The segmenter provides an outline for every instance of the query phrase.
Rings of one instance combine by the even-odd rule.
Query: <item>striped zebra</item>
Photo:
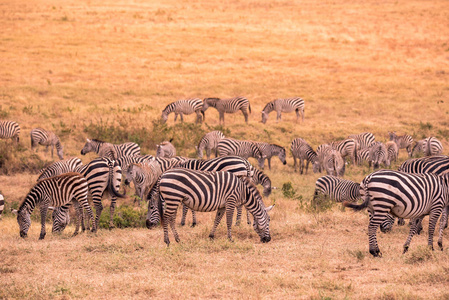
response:
[[[423,152],[425,156],[429,156],[438,155],[442,154],[443,147],[442,144],[437,138],[433,137],[428,137],[428,138],[421,140],[417,141],[411,152],[411,157],[413,157],[416,153]]]
[[[370,156],[370,148],[363,148],[365,149],[358,150],[357,153],[357,164],[360,165],[365,161],[369,162],[369,163],[371,167]]]
[[[126,171],[126,170],[130,164],[135,163],[140,163],[148,161],[154,161],[155,159],[155,157],[151,155],[138,155],[136,156],[123,156],[119,158],[116,160],[119,166],[121,167],[122,171]]]
[[[269,224],[270,219],[267,212],[273,207],[265,208],[261,196],[256,187],[247,180],[241,179],[229,172],[210,172],[191,170],[180,168],[175,168],[164,173],[161,177],[156,188],[159,194],[158,201],[158,210],[161,217],[161,221],[164,231],[164,242],[169,246],[168,225],[170,224],[175,240],[179,243],[179,237],[175,225],[175,221],[177,209],[180,203],[183,203],[193,210],[205,212],[217,211],[213,227],[209,235],[210,238],[214,238],[216,229],[220,222],[225,212],[227,216],[228,239],[232,240],[231,230],[233,213],[237,205],[241,203],[249,210],[254,217],[254,228],[260,237],[261,241],[265,243],[270,241]]]
[[[326,175],[328,176],[323,176],[317,179],[315,186],[313,201],[315,201],[319,194],[323,194],[330,197],[333,200],[339,202],[347,201],[351,202],[355,202],[361,199],[360,190],[360,184],[352,181],[343,179],[334,176]]]
[[[136,191],[136,195],[139,196],[139,207],[140,205],[140,201],[146,199],[149,192],[152,187],[156,182],[158,178],[162,173],[162,171],[159,163],[154,161],[138,163],[131,163],[124,173],[125,181],[125,185],[129,185],[133,181]]]
[[[449,174],[440,175],[430,174],[412,174],[388,170],[381,170],[368,175],[362,182],[361,187],[364,191],[364,202],[359,205],[345,202],[344,206],[352,208],[357,211],[367,208],[372,215],[368,225],[369,245],[370,253],[374,256],[382,256],[377,243],[376,232],[379,225],[385,218],[388,213],[401,218],[418,220],[429,214],[429,228],[428,245],[433,248],[433,238],[434,232],[438,218],[442,215],[440,223],[438,245],[442,250],[442,235],[445,224],[447,220],[447,211],[442,214],[443,210],[447,209],[449,200]],[[417,229],[417,222],[411,222],[411,226],[409,235],[404,245],[404,254],[408,250],[411,240]]]
[[[401,136],[397,136],[395,132],[388,132],[390,140],[390,141],[394,141],[397,145],[399,150],[400,149],[404,149],[405,148],[410,158],[411,156],[412,150],[413,138],[411,135],[405,134]]]
[[[262,166],[263,169],[264,167],[264,163],[266,158],[268,161],[268,165],[270,171],[271,169],[271,158],[274,156],[278,156],[280,161],[285,165],[286,165],[286,151],[284,147],[275,144],[271,144],[263,142],[255,142],[255,143],[259,149],[262,155],[262,158],[260,159]]]
[[[204,112],[210,107],[214,107],[219,113],[219,123],[224,125],[224,113],[234,113],[240,110],[243,114],[245,118],[245,122],[248,123],[248,110],[251,114],[251,107],[249,102],[247,98],[243,97],[235,97],[230,99],[210,98],[205,98],[203,101],[203,106],[202,111]]]
[[[344,176],[345,170],[345,164],[343,159],[339,151],[333,149],[329,144],[323,144],[317,147],[317,159],[313,165],[313,169],[314,173],[322,172],[322,170],[326,170],[328,176],[329,175],[340,176],[340,177]]]
[[[5,203],[4,198],[2,194],[0,194],[0,218],[1,220],[3,210],[4,210]]]
[[[109,224],[110,228],[114,228],[113,221],[113,217],[116,205],[117,198],[122,198],[125,196],[118,192],[120,186],[122,174],[121,169],[117,162],[116,162],[104,157],[100,157],[93,160],[87,164],[78,166],[75,171],[79,173],[87,180],[89,192],[92,197],[92,199],[96,212],[95,222],[97,229],[103,206],[101,200],[105,191],[108,190],[111,198],[110,211],[110,220]],[[54,214],[53,231],[57,232],[61,231],[65,228],[64,219],[68,213],[69,206],[63,206],[54,210]],[[42,179],[58,175],[64,170],[61,168],[49,168],[41,175]],[[84,230],[84,222],[82,225]]]
[[[171,142],[172,140],[168,141],[165,141],[160,144],[157,145],[156,153],[156,157],[170,158],[176,156],[176,149],[172,143]]]
[[[398,169],[400,171],[410,173],[431,173],[439,175],[449,173],[449,156],[429,156],[431,157],[426,157],[411,159],[409,159],[402,163]]]
[[[386,167],[390,167],[390,162],[388,158],[388,154],[387,150],[385,146],[382,142],[376,142],[371,145],[369,155],[369,166],[373,165],[373,170],[379,169],[380,165],[380,164],[384,164]]]
[[[215,149],[215,157],[218,157],[217,148],[218,143],[221,139],[225,138],[224,134],[220,131],[213,131],[204,135],[201,139],[198,145],[198,146],[195,147],[197,151],[198,158],[203,158],[203,152],[205,148],[206,152],[207,159],[210,159],[211,151],[211,150]]]
[[[243,141],[230,138],[224,138],[218,143],[217,150],[220,156],[236,155],[247,159],[250,157],[252,157],[258,160],[259,166],[260,168],[264,168],[263,167],[264,160],[262,158],[262,154],[256,143],[252,141]]]
[[[198,98],[192,98],[186,99],[176,101],[171,103],[166,106],[162,112],[161,119],[164,124],[168,120],[168,116],[171,112],[175,114],[174,122],[177,120],[179,114],[181,118],[181,122],[183,122],[183,115],[189,115],[195,112],[197,116],[196,123],[201,123],[203,119],[201,113],[204,117],[204,111],[202,110],[203,106],[203,101]]]
[[[82,161],[79,158],[76,157],[68,159],[54,162],[44,169],[40,170],[40,173],[38,179],[37,177],[37,181],[43,180],[43,179],[70,172],[76,172],[80,169],[82,165]]]
[[[372,133],[368,132],[358,134],[350,135],[349,134],[348,138],[351,138],[357,141],[358,149],[359,150],[366,148],[368,148],[373,144],[375,140],[375,136]]]
[[[46,234],[45,223],[47,212],[50,205],[54,207],[64,206],[73,201],[77,211],[78,218],[74,235],[78,234],[81,217],[81,209],[85,209],[93,223],[92,232],[96,232],[96,225],[94,221],[93,213],[87,199],[88,191],[88,184],[86,179],[79,173],[71,172],[45,179],[38,182],[33,186],[23,202],[21,204],[17,213],[17,219],[20,229],[20,236],[23,238],[27,237],[28,230],[31,224],[31,214],[36,206],[39,205],[41,214],[41,231],[39,239],[44,239]]]
[[[86,143],[82,149],[80,154],[84,155],[90,152],[94,152],[99,155],[108,151],[111,144],[113,148],[114,157],[116,155],[115,159],[125,156],[135,156],[140,155],[140,148],[138,144],[131,142],[120,144],[112,144],[102,141],[95,139],[87,139]],[[107,154],[106,158],[107,157],[111,158]]]
[[[45,130],[46,129],[39,128],[35,128],[33,129],[32,129],[30,134],[31,142],[31,149],[33,150],[38,144],[41,145],[46,146],[46,152],[48,152],[48,148],[51,147],[51,156],[53,159],[53,151],[55,147],[57,151],[57,154],[60,160],[63,160],[63,147],[58,137],[54,132]],[[37,152],[37,147],[36,150]]]
[[[351,138],[338,142],[333,142],[330,144],[335,150],[339,151],[343,159],[344,159],[349,156],[351,160],[353,165],[357,165],[357,155],[358,145],[356,140]]]
[[[291,152],[293,157],[294,163],[294,170],[296,171],[297,162],[296,161],[297,157],[299,160],[299,164],[300,174],[303,174],[304,166],[304,165],[303,161],[306,160],[306,170],[305,174],[307,174],[309,163],[312,163],[312,165],[316,162],[318,158],[316,153],[313,149],[304,139],[300,138],[297,138],[292,141],[291,146]]]
[[[19,143],[20,126],[16,122],[12,121],[0,121],[0,139],[9,139],[11,138],[15,143]]]
[[[305,106],[303,98],[296,97],[294,98],[280,99],[276,99],[266,104],[266,105],[262,111],[262,123],[266,123],[269,113],[276,110],[277,116],[276,121],[281,120],[281,113],[283,112],[288,113],[294,111],[296,112],[296,122],[302,114],[302,121],[304,121],[304,108]]]
[[[392,162],[396,162],[398,157],[399,149],[396,142],[392,141],[388,141],[390,142],[386,142],[385,145],[387,152],[388,161]]]

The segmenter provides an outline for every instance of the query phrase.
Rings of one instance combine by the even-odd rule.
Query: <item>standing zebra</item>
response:
[[[260,237],[262,242],[269,242],[271,238],[269,231],[269,217],[267,213],[272,207],[265,208],[260,194],[255,186],[248,181],[240,179],[232,173],[226,172],[206,172],[177,168],[168,171],[163,174],[160,179],[157,186],[157,190],[159,194],[158,201],[158,209],[164,231],[164,242],[169,246],[168,225],[170,224],[175,240],[179,243],[179,237],[175,227],[175,221],[177,209],[180,203],[184,203],[190,208],[197,211],[209,212],[217,210],[215,221],[209,237],[214,238],[216,229],[226,211],[227,219],[228,238],[232,240],[231,230],[232,224],[232,217],[237,204],[242,203],[254,215],[254,228]]]
[[[176,156],[176,149],[172,143],[171,144],[172,139],[169,141],[165,141],[160,144],[157,145],[156,153],[156,157],[170,158]]]
[[[429,157],[425,157],[413,159],[409,159],[402,163],[398,170],[399,171],[410,173],[431,173],[439,175],[446,173],[449,173],[449,156],[431,156]]]
[[[392,161],[396,162],[397,161],[399,149],[396,142],[392,141],[388,141],[390,142],[385,143],[385,145],[387,152],[388,161],[392,162]]]
[[[315,190],[313,200],[317,198],[320,193],[329,196],[333,200],[340,202],[347,201],[351,202],[355,202],[361,198],[360,191],[360,184],[352,181],[339,178],[335,176],[328,176],[323,176],[317,179],[315,186]]]
[[[19,124],[13,121],[0,121],[0,138],[3,139],[7,139],[11,138],[14,142],[19,143],[19,139],[20,129]]]
[[[224,135],[221,131],[213,131],[204,135],[201,139],[199,143],[196,147],[198,158],[202,159],[203,155],[203,150],[206,149],[206,153],[207,159],[210,159],[211,151],[213,149],[215,149],[215,157],[219,156],[218,155],[217,150],[217,146],[220,140],[226,137]]]
[[[0,218],[1,220],[2,213],[4,209],[5,203],[3,195],[0,194]]]
[[[296,167],[297,165],[296,160],[298,157],[299,161],[300,174],[303,174],[304,165],[303,160],[306,160],[306,175],[308,170],[309,162],[313,164],[312,165],[316,162],[318,158],[316,153],[312,148],[304,139],[300,138],[297,138],[292,141],[291,146],[291,150],[294,162],[294,169],[296,172]]]
[[[372,133],[368,132],[364,132],[366,133],[355,134],[353,135],[349,135],[348,138],[351,138],[357,141],[358,149],[359,150],[370,147],[374,142],[375,141],[375,137]]]
[[[210,107],[214,107],[219,113],[219,123],[224,125],[224,113],[234,113],[240,110],[243,114],[245,118],[245,122],[248,123],[248,114],[247,109],[251,114],[251,107],[249,102],[247,98],[243,97],[235,97],[230,99],[210,98],[205,98],[203,101],[203,106],[202,111],[204,112]]]
[[[261,162],[262,166],[264,166],[264,162],[266,158],[268,161],[269,170],[271,170],[271,160],[272,156],[278,156],[280,161],[285,165],[286,165],[286,152],[284,147],[275,144],[271,144],[263,142],[255,142],[260,151],[262,155]]]
[[[168,104],[162,112],[161,118],[163,123],[166,123],[169,114],[173,112],[175,115],[174,121],[176,121],[179,114],[181,118],[181,122],[183,122],[183,114],[189,115],[196,112],[197,118],[196,123],[201,123],[203,119],[201,115],[202,113],[204,117],[204,111],[202,110],[203,106],[203,101],[198,98],[191,98],[189,99],[179,100]]]
[[[369,166],[371,166],[370,155],[370,148],[363,148],[365,149],[358,150],[357,153],[357,164],[360,165],[365,161],[369,162]]]
[[[261,168],[263,168],[263,164],[264,162],[262,154],[255,142],[249,141],[243,141],[230,138],[224,138],[218,143],[217,150],[220,156],[234,155],[242,157],[246,159],[252,157],[258,160],[259,166]]]
[[[428,137],[428,138],[421,140],[417,141],[411,153],[411,157],[413,157],[415,153],[421,152],[425,155],[427,156],[438,155],[442,154],[443,147],[441,143],[437,138],[433,137]]]
[[[262,123],[266,123],[269,113],[276,110],[277,116],[276,121],[281,120],[281,112],[285,112],[288,113],[294,111],[296,112],[296,122],[302,114],[302,121],[304,121],[304,99],[297,97],[293,98],[281,99],[276,99],[266,104],[262,112]]]
[[[317,147],[317,159],[313,165],[314,173],[321,172],[324,168],[328,175],[340,176],[344,176],[345,170],[345,164],[343,159],[339,151],[333,149],[329,144],[323,144]]]
[[[58,137],[55,133],[41,128],[36,128],[32,129],[30,134],[31,140],[31,148],[34,149],[37,145],[38,144],[45,146],[46,146],[46,150],[48,153],[48,148],[51,147],[51,156],[53,159],[53,149],[56,148],[57,152],[57,154],[60,160],[63,160],[63,147]]]
[[[397,145],[399,150],[400,149],[404,149],[405,148],[407,152],[409,157],[411,157],[412,151],[412,147],[413,139],[411,135],[405,134],[401,136],[397,136],[395,132],[391,132],[387,133],[389,134],[390,141],[394,141]]]
[[[70,201],[74,201],[77,211],[78,216],[76,229],[74,235],[78,234],[81,217],[81,211],[83,207],[87,211],[89,216],[93,223],[92,232],[96,232],[96,224],[95,224],[92,210],[87,200],[88,186],[86,179],[78,173],[67,173],[39,181],[30,191],[21,205],[17,213],[17,219],[20,229],[20,237],[26,238],[31,222],[31,214],[36,206],[39,205],[41,214],[41,231],[39,239],[44,239],[46,234],[45,223],[48,207],[51,206],[55,207],[67,205]]]
[[[121,167],[122,171],[126,171],[129,165],[133,163],[140,163],[148,161],[153,161],[156,159],[151,155],[138,155],[136,156],[123,156],[117,159],[117,162],[120,167]]]
[[[433,236],[438,218],[442,215],[440,223],[438,245],[442,250],[442,235],[445,223],[447,219],[447,213],[442,213],[444,208],[448,205],[449,197],[449,174],[440,175],[428,174],[410,174],[401,172],[386,170],[381,170],[368,175],[362,182],[361,187],[364,191],[365,201],[360,205],[345,202],[344,206],[352,208],[357,211],[367,208],[372,215],[368,226],[369,244],[370,253],[374,256],[382,256],[377,243],[376,232],[379,225],[386,217],[388,213],[401,218],[414,219],[419,219],[429,214],[429,228],[428,245],[433,248]],[[411,226],[409,235],[404,246],[404,253],[408,250],[411,240],[417,229],[417,222],[411,222]]]
[[[134,183],[136,194],[139,198],[139,204],[140,206],[140,201],[145,200],[150,190],[156,182],[158,178],[162,173],[161,167],[158,162],[152,161],[147,162],[137,163],[132,164],[124,171],[125,179],[125,185],[129,185],[131,181]]]
[[[76,172],[81,168],[82,164],[81,160],[76,157],[68,159],[54,162],[46,168],[41,170],[38,178],[37,181],[39,181],[43,179],[70,172]]]
[[[332,142],[331,145],[335,150],[339,151],[343,159],[344,159],[348,156],[349,156],[351,160],[353,165],[356,165],[357,161],[357,153],[358,145],[356,140],[351,138],[338,142]]]
[[[81,154],[84,155],[90,152],[94,152],[97,154],[105,153],[112,144],[114,155],[116,156],[115,159],[125,156],[135,156],[140,155],[140,147],[136,143],[130,142],[125,143],[121,144],[113,144],[108,143],[95,139],[87,139],[86,143],[81,151]]]
[[[390,162],[388,158],[388,154],[387,150],[385,146],[382,142],[376,142],[371,145],[369,155],[369,165],[371,168],[371,162],[373,166],[373,170],[375,170],[379,168],[381,163],[388,167],[390,166]]]

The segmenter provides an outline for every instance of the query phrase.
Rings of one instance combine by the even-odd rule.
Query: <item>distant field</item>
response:
[[[37,219],[33,221],[28,239],[21,240],[16,219],[7,210],[0,222],[2,260],[0,264],[2,283],[0,298],[162,298],[411,299],[448,299],[449,251],[428,251],[426,234],[414,237],[409,254],[402,255],[402,247],[408,233],[408,227],[395,227],[390,234],[378,233],[379,245],[384,257],[373,259],[368,251],[367,212],[354,213],[336,206],[321,212],[307,210],[318,174],[299,175],[293,172],[290,144],[294,138],[303,137],[314,147],[356,133],[371,131],[379,141],[388,141],[388,131],[411,134],[416,140],[433,135],[442,141],[445,155],[449,154],[449,2],[445,1],[245,1],[121,1],[17,0],[0,4],[0,120],[15,120],[21,125],[21,139],[18,148],[8,141],[0,140],[0,190],[7,202],[6,209],[17,206],[35,182],[38,170],[53,160],[40,148],[37,154],[30,151],[30,130],[36,127],[48,128],[60,136],[66,156],[78,156],[86,163],[96,155],[80,156],[86,138],[101,138],[115,143],[133,141],[140,143],[144,153],[155,154],[155,145],[173,137],[179,154],[192,157],[201,134],[216,129],[223,130],[228,137],[277,143],[288,149],[287,167],[274,156],[271,171],[265,170],[277,188],[265,203],[277,203],[271,215],[272,242],[263,245],[250,226],[233,227],[234,244],[226,240],[225,225],[221,223],[214,242],[207,239],[215,214],[200,214],[198,227],[178,228],[182,243],[173,242],[167,250],[161,229],[134,228],[107,230],[71,237],[74,227],[70,227],[60,236],[50,234],[51,224],[47,223],[47,238],[38,242],[40,227]],[[251,103],[252,112],[247,125],[241,113],[225,116],[226,126],[219,127],[217,110],[208,109],[203,125],[194,125],[195,115],[186,116],[184,124],[175,123],[171,114],[166,126],[158,124],[162,109],[169,103],[184,98],[228,97],[245,96]],[[270,100],[296,96],[305,99],[305,122],[296,122],[294,114],[283,114],[281,122],[277,122],[275,113],[270,114],[267,124],[261,124],[261,110]],[[367,166],[348,166],[344,177],[358,182],[370,172]],[[289,199],[281,188],[290,182],[296,193]],[[132,205],[132,191],[128,191],[129,198],[118,203]],[[403,149],[395,168],[408,157]]]

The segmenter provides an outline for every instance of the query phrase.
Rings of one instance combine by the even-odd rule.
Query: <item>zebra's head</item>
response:
[[[316,161],[313,161],[312,166],[313,164],[313,172],[316,173],[320,173],[321,171],[321,165],[318,160],[314,160]]]
[[[70,221],[70,215],[68,211],[61,208],[62,207],[58,207],[53,211],[52,216],[53,223],[52,232],[57,233],[58,233],[62,232],[69,223]]]
[[[264,111],[262,111],[262,121],[260,121],[264,124],[266,123],[268,118],[268,114]]]
[[[63,146],[60,146],[62,147],[57,150],[57,154],[60,160],[61,160],[65,159],[63,157]]]
[[[201,159],[203,158],[203,147],[199,146],[201,147],[195,146],[195,150],[196,148],[198,158]]]
[[[84,155],[90,152],[94,151],[94,149],[92,141],[93,140],[87,139],[86,138],[86,142],[84,146],[81,151],[81,155]]]
[[[20,231],[20,235],[22,238],[26,238],[29,229],[31,224],[31,220],[30,216],[31,214],[27,206],[23,206],[18,210],[17,215],[17,221],[19,225]]]
[[[148,205],[148,209],[146,221],[146,226],[148,229],[152,229],[154,227],[160,222],[160,218],[159,211],[156,205],[156,201],[154,198],[156,197],[151,197],[151,199],[149,199]]]
[[[270,217],[267,213],[275,206],[273,205],[271,206],[262,208],[262,213],[263,214],[259,215],[257,213],[252,216],[254,216],[254,220],[253,227],[256,232],[259,236],[261,240],[262,243],[267,243],[271,240],[271,236],[269,231],[269,227]]]
[[[130,164],[128,167],[124,172],[125,179],[124,183],[129,186],[131,182],[132,182],[135,177],[135,171],[134,164]]]
[[[285,148],[281,148],[281,149],[278,156],[280,160],[283,164],[284,165],[286,165],[287,164],[286,159],[286,152]]]
[[[168,114],[164,111],[166,110],[162,111],[161,118],[162,123],[164,124],[166,123],[168,119]]]

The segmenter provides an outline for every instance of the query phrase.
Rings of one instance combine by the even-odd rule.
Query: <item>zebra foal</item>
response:
[[[157,145],[156,152],[156,157],[167,158],[171,158],[175,156],[176,156],[176,149],[172,143],[171,142],[172,140],[168,141],[164,141],[160,144]]]
[[[405,148],[407,152],[409,157],[411,157],[412,151],[413,138],[411,135],[405,134],[401,136],[397,136],[395,132],[388,132],[390,140],[391,141],[395,142],[398,148],[398,150],[403,149]]]
[[[17,145],[19,142],[20,127],[17,122],[11,121],[0,121],[0,139],[12,139]]]
[[[266,105],[262,111],[262,123],[266,123],[269,113],[276,110],[277,116],[276,121],[281,120],[281,113],[283,112],[288,113],[294,111],[296,112],[296,122],[302,114],[302,121],[304,121],[304,99],[297,97],[294,98],[280,99],[276,99],[266,104]]]
[[[261,162],[262,160],[262,170],[264,167],[264,163],[266,158],[268,161],[269,170],[271,170],[271,158],[274,156],[278,156],[280,161],[285,165],[286,165],[286,151],[284,147],[275,144],[271,144],[263,142],[255,142],[256,145],[259,149],[262,155]]]
[[[54,132],[45,130],[46,129],[40,128],[35,128],[33,129],[32,129],[30,134],[31,142],[31,149],[33,150],[38,144],[41,145],[46,146],[46,150],[48,153],[48,148],[51,147],[51,156],[53,159],[53,151],[55,147],[57,151],[57,154],[60,160],[63,160],[63,147],[58,137]],[[36,150],[37,152],[37,147]]]
[[[207,159],[210,159],[211,151],[211,150],[215,149],[215,157],[218,157],[217,148],[219,141],[226,137],[224,135],[221,131],[213,131],[204,135],[200,140],[200,141],[196,147],[197,153],[198,158],[203,158],[203,154],[204,148],[206,151],[206,155]]]
[[[175,114],[174,122],[177,120],[179,114],[181,118],[181,122],[183,122],[183,116],[184,114],[188,115],[194,113],[197,115],[196,123],[201,123],[203,119],[201,113],[204,117],[204,111],[202,110],[203,106],[203,101],[198,98],[192,98],[186,99],[176,101],[171,103],[166,106],[162,112],[161,119],[164,124],[168,120],[168,116],[171,112]]]
[[[235,97],[230,99],[210,98],[205,98],[203,101],[203,107],[202,109],[203,113],[210,107],[214,107],[219,113],[219,123],[224,125],[224,113],[234,113],[240,110],[244,116],[246,124],[248,121],[248,110],[251,114],[251,107],[249,102],[247,98],[243,97]]]

